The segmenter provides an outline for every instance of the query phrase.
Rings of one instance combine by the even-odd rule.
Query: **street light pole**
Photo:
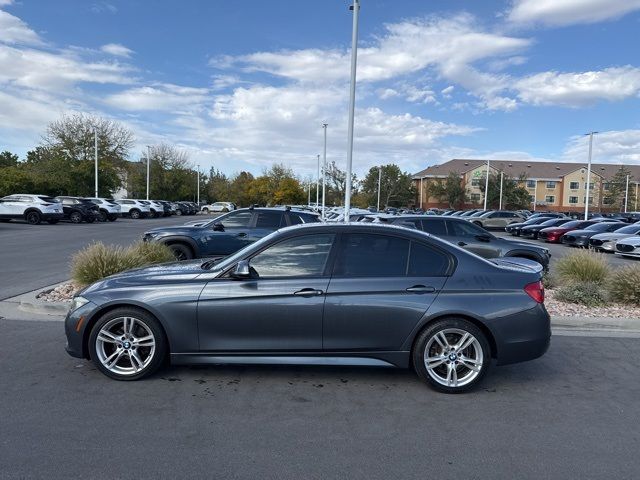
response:
[[[199,170],[200,166],[198,163],[197,168],[197,203],[199,209],[200,207],[200,183]]]
[[[98,129],[94,128],[94,145],[95,167],[95,195],[94,195],[97,199],[98,195],[98,147],[97,130]]]
[[[326,173],[327,161],[326,157],[327,147],[327,128],[328,124],[323,122],[324,136],[323,163],[322,176],[322,212],[321,217],[322,221],[325,221],[325,209],[326,187]]]
[[[628,196],[629,192],[629,175],[627,175],[626,178],[626,183],[625,198],[624,209],[624,213],[627,213]]]
[[[351,199],[352,165],[353,141],[356,79],[357,53],[358,23],[360,4],[359,0],[353,0],[353,4],[350,8],[353,12],[352,37],[351,65],[350,84],[349,110],[348,131],[347,164],[346,174],[345,207],[345,213],[344,218],[345,223],[349,223]]]
[[[146,200],[149,200],[150,179],[150,158],[151,152],[149,144],[147,147],[147,163],[146,168],[147,166],[146,173]]]
[[[585,209],[584,220],[588,220],[589,204],[590,181],[591,171],[592,157],[592,153],[593,135],[599,132],[593,132],[593,131],[585,135],[589,135],[588,165],[587,172],[586,190],[585,205]]]
[[[484,202],[484,206],[483,210],[487,211],[487,197],[488,191],[490,162],[488,158],[487,160],[486,177],[485,183]]]
[[[499,210],[502,210],[502,203],[503,185],[503,173],[505,173],[501,171],[500,174],[500,191],[499,206]]]
[[[379,213],[380,209],[380,205],[381,185],[381,178],[382,166],[379,166],[379,172],[378,187],[377,206],[377,210]]]
[[[320,156],[318,153],[317,158],[317,169],[316,190],[316,210],[318,209],[319,205],[319,195],[320,175]]]

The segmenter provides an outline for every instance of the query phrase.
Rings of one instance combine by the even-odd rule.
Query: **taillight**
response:
[[[544,303],[544,286],[542,281],[537,281],[529,284],[524,287],[524,291],[535,301],[538,303]]]

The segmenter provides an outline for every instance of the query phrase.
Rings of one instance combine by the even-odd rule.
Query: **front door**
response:
[[[325,295],[329,281],[327,263],[334,238],[333,233],[292,237],[270,246],[253,256],[249,261],[254,275],[250,279],[238,280],[229,277],[211,280],[205,287],[198,302],[198,317],[200,349],[207,352],[298,352],[318,350],[322,349],[322,320]]]
[[[203,256],[214,255],[229,255],[254,242],[255,240],[251,235],[251,229],[252,213],[249,209],[236,212],[232,212],[222,217],[211,226],[202,237],[200,248]]]
[[[444,285],[449,267],[449,257],[443,252],[430,246],[403,238],[390,235],[366,233],[343,234],[336,257],[334,270],[327,294],[325,305],[323,337],[323,347],[325,351],[397,351],[426,312]]]

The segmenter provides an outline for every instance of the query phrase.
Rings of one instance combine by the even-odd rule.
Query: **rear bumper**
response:
[[[535,359],[543,355],[549,347],[551,335],[550,317],[543,304],[538,304],[535,308],[516,314],[492,320],[488,325],[495,337],[497,362],[498,365],[512,364]]]

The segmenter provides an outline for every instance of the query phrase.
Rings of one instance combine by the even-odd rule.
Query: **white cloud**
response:
[[[4,11],[0,10],[0,42],[10,44],[40,45],[43,43],[37,34],[31,29],[20,19]]]
[[[128,111],[166,111],[176,113],[192,113],[202,108],[202,105],[207,98],[208,90],[205,88],[196,88],[164,83],[157,83],[147,86],[137,87],[122,91],[112,95],[106,98],[106,103],[117,108]]]
[[[13,0],[0,0],[0,7],[8,6],[13,4],[14,3]]]
[[[110,55],[122,57],[129,58],[134,51],[120,44],[113,43],[109,43],[100,47],[101,51]]]
[[[384,100],[395,97],[397,97],[399,94],[397,90],[390,88],[385,88],[383,89],[378,89],[376,92],[379,97],[380,98]]]
[[[91,5],[90,10],[94,13],[98,14],[105,13],[109,13],[114,14],[118,12],[118,10],[116,6],[112,4],[105,1],[96,2]]]
[[[640,9],[640,0],[515,0],[512,8],[507,16],[508,20],[515,23],[539,23],[551,26],[563,26],[577,24],[588,24],[618,18],[629,13]]]
[[[593,144],[592,157],[594,163],[636,164],[640,164],[640,129],[628,129],[630,130],[612,131],[607,131],[596,134],[593,138]],[[563,158],[568,161],[586,162],[588,157],[588,136],[576,136],[571,138],[563,153]]]
[[[447,96],[445,95],[449,95],[454,91],[455,87],[452,85],[450,85],[445,88],[441,90],[441,94]]]
[[[595,71],[576,73],[545,72],[529,76],[515,81],[513,88],[518,91],[518,97],[524,102],[536,105],[559,105],[571,107],[578,107],[594,103],[600,100],[617,101],[636,96],[640,93],[640,69],[630,66],[609,68],[601,71]]]

